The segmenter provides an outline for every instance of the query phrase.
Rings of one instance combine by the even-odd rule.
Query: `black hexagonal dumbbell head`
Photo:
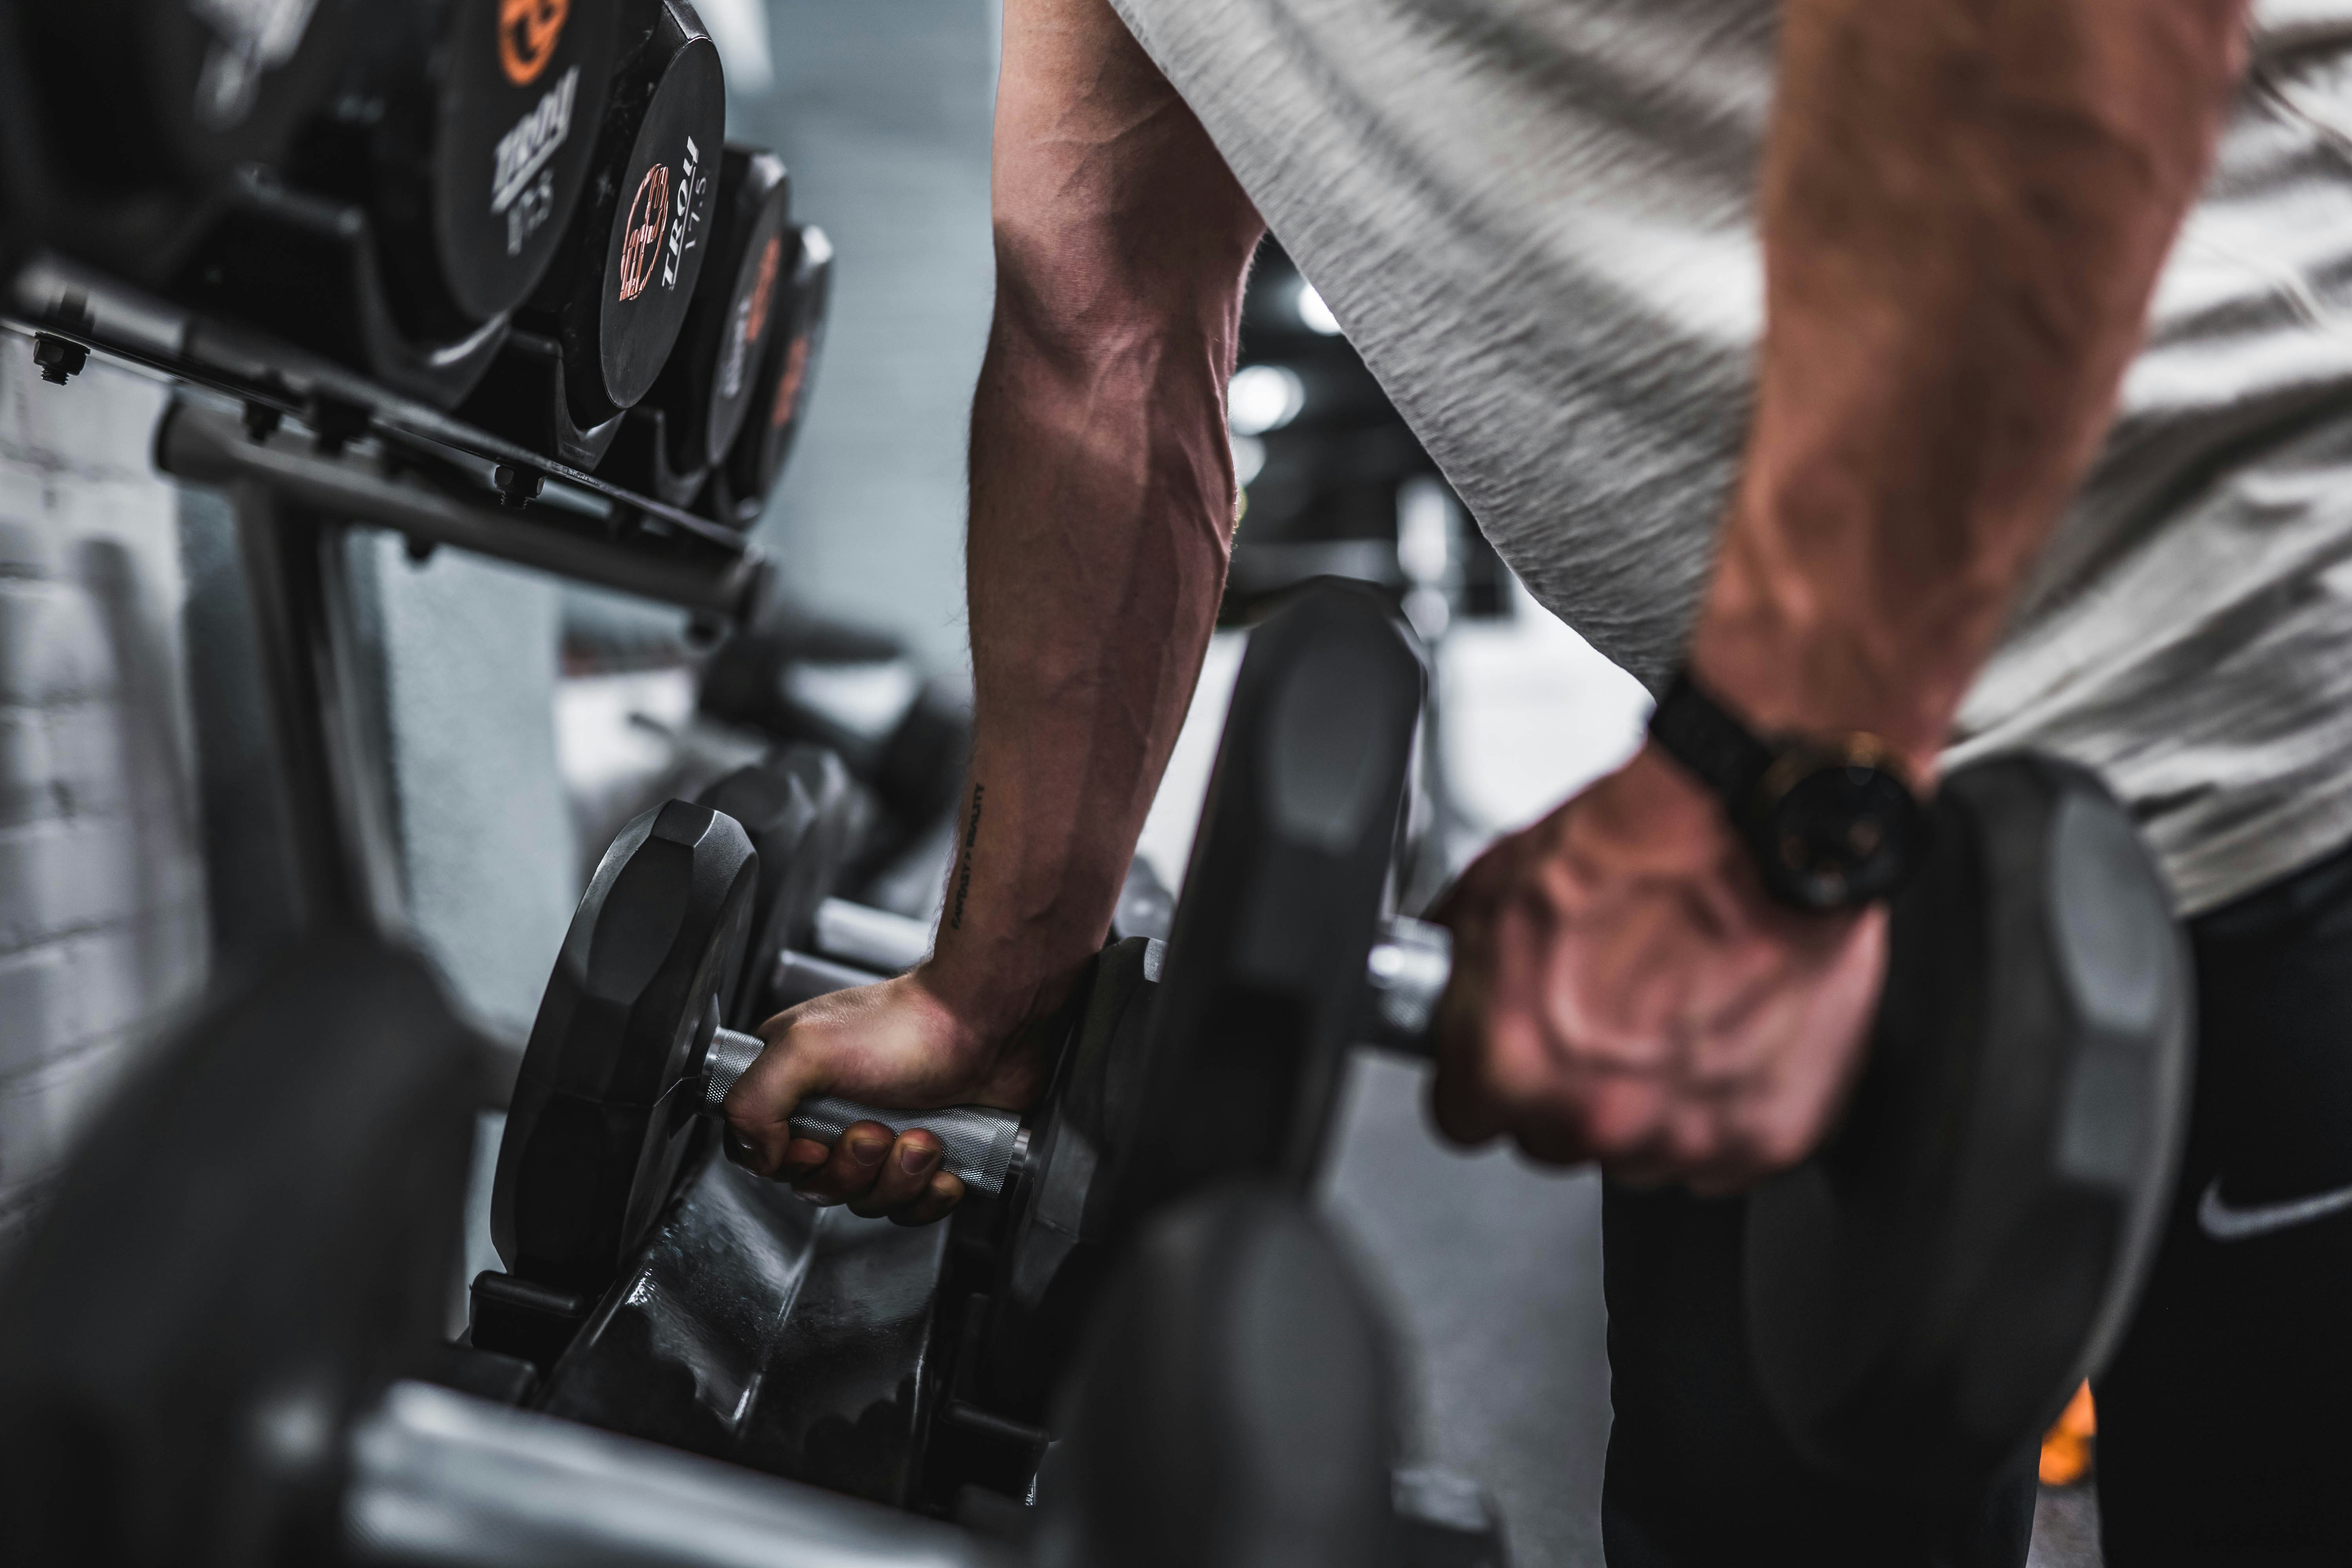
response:
[[[872,812],[871,798],[855,783],[838,754],[824,747],[797,742],[719,780],[701,794],[700,802],[741,822],[760,856],[759,889],[749,952],[740,983],[722,1007],[728,1026],[751,1029],[771,1008],[771,973],[781,952],[809,948],[820,905],[833,894],[844,869],[864,845]]]
[[[1135,1121],[1114,1156],[1116,1229],[1124,1233],[1159,1204],[1222,1177],[1265,1176],[1302,1183],[1316,1170],[1342,1057],[1360,1016],[1367,957],[1375,941],[1425,685],[1425,669],[1391,606],[1369,587],[1328,580],[1307,586],[1255,631],[1239,676],[1168,948],[1161,988],[1144,1053]]]
[[[419,960],[354,938],[329,934],[296,944],[154,1045],[113,1095],[57,1182],[0,1287],[0,1563],[104,1563],[114,1568],[324,1560],[289,1544],[335,1522],[346,1426],[445,1334],[448,1279],[462,1250],[461,1215],[481,1048]]]
[[[1955,771],[1937,792],[1930,859],[1894,902],[1888,971],[1868,1062],[1835,1133],[1815,1156],[1750,1197],[1746,1225],[1746,1310],[1759,1384],[1790,1436],[1819,1461],[1876,1484],[1926,1496],[1966,1489],[2026,1449],[2112,1346],[2153,1257],[2185,1128],[2192,1037],[2190,969],[2159,873],[2124,809],[2086,770],[2049,757],[2011,754]]]
[[[537,1016],[510,1106],[493,1192],[492,1236],[511,1273],[536,1283],[592,1294],[609,1282],[660,1210],[691,1137],[703,1088],[695,1069],[726,999],[736,988],[758,881],[758,859],[741,826],[706,806],[673,800],[632,820],[607,851],[572,921]]]

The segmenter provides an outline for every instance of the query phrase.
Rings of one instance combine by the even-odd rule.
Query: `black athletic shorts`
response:
[[[2352,1563],[2352,851],[2347,851],[2190,923],[2199,991],[2199,1058],[2192,1126],[2168,1235],[2134,1323],[2113,1364],[2096,1383],[2096,1468],[2107,1568],[2252,1568]],[[1611,1568],[1696,1568],[1784,1562],[1824,1568],[2014,1568],[2026,1561],[2035,1484],[2030,1450],[1969,1505],[1937,1512],[1843,1483],[1807,1468],[1776,1430],[1753,1382],[1739,1317],[1742,1203],[1612,1187],[1604,1193],[1603,1228],[1613,1416],[1603,1500],[1603,1538]]]

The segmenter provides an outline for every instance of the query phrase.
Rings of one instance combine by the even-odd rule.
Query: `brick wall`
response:
[[[96,364],[63,388],[37,380],[27,338],[0,332],[0,1249],[25,1226],[61,1154],[145,1039],[199,994],[206,975],[206,922],[178,614],[182,598],[174,490],[151,469],[148,448],[163,393],[152,382]]]

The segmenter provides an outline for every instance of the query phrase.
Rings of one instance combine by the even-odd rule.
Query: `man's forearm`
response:
[[[2242,58],[2242,0],[1790,0],[1782,6],[1781,68],[1762,188],[1768,321],[1750,445],[1693,652],[1702,678],[1764,727],[1873,730],[1929,767],[1967,686],[1997,637],[2015,586],[2097,449],[2164,256],[2201,182]]]
[[[1232,472],[1216,408],[1195,408],[1208,374],[1164,376],[1163,353],[1207,358],[1211,349],[1136,346],[1131,358],[1059,365],[1001,324],[992,344],[974,408],[972,508],[967,572],[977,700],[976,741],[939,941],[940,958],[979,990],[1013,989],[991,1003],[1014,1016],[1029,1008],[1025,989],[1098,945],[1144,816],[1188,706],[1223,586],[1230,531]]]
[[[1138,834],[1188,707],[1223,584],[1235,495],[1222,401],[1235,353],[1242,283],[1261,225],[1194,120],[1099,0],[1017,0],[1009,9],[996,147],[998,304],[973,409],[968,594],[977,698],[975,749],[933,968],[962,1000],[1009,1026],[1101,941]]]

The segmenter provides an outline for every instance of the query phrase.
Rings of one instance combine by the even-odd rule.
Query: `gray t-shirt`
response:
[[[1763,300],[1754,185],[1775,71],[1772,0],[1114,0],[1493,541],[1539,600],[1636,675],[1655,683],[1685,646],[1744,435]],[[2258,0],[2252,71],[2226,132],[2215,175],[2171,258],[2106,450],[2025,589],[2006,639],[1963,705],[1955,757],[1995,747],[2047,747],[2096,767],[2135,808],[2159,850],[2185,913],[2210,908],[2352,839],[2352,0]]]

